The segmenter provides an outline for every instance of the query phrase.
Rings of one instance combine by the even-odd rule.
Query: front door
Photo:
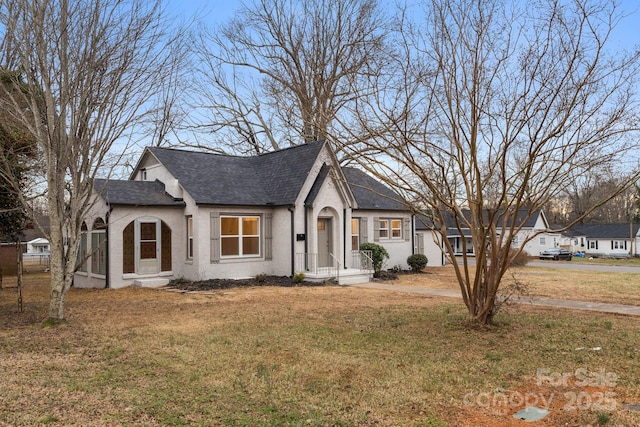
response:
[[[137,252],[138,274],[155,274],[159,272],[160,235],[160,225],[158,220],[144,221],[142,220],[137,222],[136,230],[138,243]]]
[[[324,267],[331,266],[333,263],[330,255],[332,251],[332,243],[331,238],[332,234],[331,229],[332,223],[330,218],[319,218],[317,224],[318,246],[318,267]]]

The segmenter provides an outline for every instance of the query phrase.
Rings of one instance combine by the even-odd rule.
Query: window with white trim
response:
[[[389,238],[389,220],[384,219],[380,219],[382,220],[379,220],[379,226],[378,230],[380,239],[384,239]]]
[[[388,218],[383,219],[379,219],[378,222],[379,225],[378,230],[378,235],[380,239],[402,239],[402,219]]]
[[[91,231],[91,270],[92,274],[102,275],[106,275],[106,231],[104,230]]]
[[[187,240],[186,244],[187,244],[186,252],[187,256],[186,256],[189,260],[193,259],[194,244],[193,225],[193,220],[192,216],[187,216],[186,220],[187,236]]]
[[[598,241],[589,241],[589,249],[598,249],[597,242]]]
[[[542,246],[546,245],[546,238],[544,237],[540,237],[539,240],[539,244]]]
[[[90,234],[91,238],[90,243],[91,273],[98,275],[106,275],[106,225],[102,219],[97,217],[93,224],[92,230]]]
[[[220,253],[221,257],[253,257],[260,256],[260,216],[220,216]]]
[[[402,220],[400,219],[392,219],[390,220],[391,226],[391,238],[394,239],[398,239],[402,238]]]
[[[612,249],[622,249],[626,250],[627,248],[627,246],[626,241],[622,240],[623,241],[612,241]]]
[[[360,242],[360,238],[359,234],[360,230],[360,222],[358,218],[352,218],[351,223],[351,234],[352,250],[355,251],[359,250]]]

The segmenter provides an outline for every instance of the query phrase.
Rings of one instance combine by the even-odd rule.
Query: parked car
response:
[[[544,251],[540,253],[539,257],[541,260],[548,259],[554,260],[558,260],[562,259],[571,261],[572,257],[572,253],[564,248],[552,248]]]

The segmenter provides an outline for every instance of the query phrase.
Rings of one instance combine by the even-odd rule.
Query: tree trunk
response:
[[[71,285],[72,281],[75,264],[75,256],[77,244],[72,241],[74,236],[70,236],[70,247],[65,250],[64,239],[60,228],[52,227],[50,233],[50,243],[51,247],[50,260],[50,298],[48,319],[54,322],[59,322],[65,320],[64,311],[64,298]],[[51,193],[49,196],[49,207],[51,214],[52,222],[55,218],[58,224],[63,222],[60,212],[64,212],[64,205],[60,199],[56,199]]]
[[[23,264],[23,260],[21,244],[19,239],[17,239],[16,242],[17,271],[17,286],[18,306],[19,312],[23,312],[22,284],[23,280],[22,272]]]
[[[63,259],[58,253],[62,251],[52,251],[51,254],[50,270],[51,274],[50,279],[50,302],[49,306],[48,319],[55,322],[59,322],[65,320],[64,309],[64,298],[71,285],[72,277],[73,276],[66,273],[67,266]]]

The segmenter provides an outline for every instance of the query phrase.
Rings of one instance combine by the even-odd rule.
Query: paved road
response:
[[[640,316],[640,306],[633,306],[617,304],[611,304],[547,298],[537,297],[523,297],[518,299],[517,303],[572,309],[610,313]],[[404,286],[378,282],[371,282],[367,283],[350,285],[355,287],[373,289],[437,296],[461,298],[460,292],[451,290],[433,289],[422,288],[410,286]]]

